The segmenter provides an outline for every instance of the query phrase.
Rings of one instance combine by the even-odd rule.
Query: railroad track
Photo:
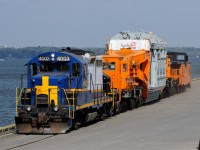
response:
[[[6,131],[0,134],[0,149],[2,150],[6,150],[21,149],[19,148],[25,146],[42,141],[46,139],[48,139],[57,135],[30,135],[20,134],[16,134],[16,133],[15,129],[11,129],[13,130]]]
[[[57,135],[48,135],[48,136],[43,138],[34,140],[26,143],[15,146],[4,149],[5,150],[11,150],[25,146],[38,142],[42,141],[46,139],[48,139]]]

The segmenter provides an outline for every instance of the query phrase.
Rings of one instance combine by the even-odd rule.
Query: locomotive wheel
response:
[[[73,124],[72,129],[77,130],[79,129],[80,125],[80,123],[79,123],[75,120],[73,120]]]
[[[101,121],[105,120],[106,114],[106,108],[104,104],[100,110],[100,118],[99,116],[100,121]]]
[[[106,114],[109,118],[110,117],[113,115],[112,109],[112,106],[108,105],[107,105],[106,110]]]
[[[101,114],[99,118],[100,121],[102,121],[106,119],[106,115],[105,114]]]
[[[79,123],[75,122],[73,126],[74,131],[75,130],[78,130],[79,128]]]
[[[72,129],[77,130],[78,130],[81,124],[78,119],[78,115],[76,113],[75,115],[75,119],[74,117],[73,122]]]
[[[100,121],[104,121],[105,119],[105,115],[104,114],[100,117]]]

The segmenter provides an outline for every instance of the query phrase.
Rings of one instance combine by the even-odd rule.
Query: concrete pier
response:
[[[0,128],[0,133],[11,130],[15,129],[15,124],[12,124],[7,126],[1,127]]]
[[[66,134],[54,135],[18,135],[13,132],[7,132],[0,135],[0,149],[3,150],[9,149],[22,150],[33,150],[37,149],[48,150],[86,150],[132,150],[130,149],[139,150],[194,150],[198,147],[200,136],[200,80],[194,80],[191,85],[192,88],[183,93],[174,95],[168,98],[163,99],[160,101],[152,104],[146,105],[134,110],[126,112],[100,122],[99,122],[83,127],[78,130],[72,131]]]

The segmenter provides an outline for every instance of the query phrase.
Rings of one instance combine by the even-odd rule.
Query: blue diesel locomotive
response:
[[[107,91],[105,90],[107,85],[103,85],[102,56],[89,53],[85,51],[67,48],[57,52],[48,52],[38,55],[27,62],[27,88],[21,87],[16,89],[16,110],[17,114],[15,118],[17,133],[51,133],[55,134],[59,133],[63,133],[72,128],[76,128],[82,124],[97,119],[104,119],[105,116],[111,115],[114,104],[113,98],[106,96]]]

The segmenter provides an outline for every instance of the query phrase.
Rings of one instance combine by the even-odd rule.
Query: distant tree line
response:
[[[58,51],[63,49],[65,47],[43,47],[37,46],[39,47],[33,47],[15,48],[3,48],[5,47],[0,48],[0,59],[4,58],[5,59],[16,59],[31,58],[38,55],[38,54],[49,51]],[[185,52],[190,56],[200,56],[200,48],[190,47],[167,47],[168,51]],[[94,53],[99,54],[103,54],[105,52],[105,48],[94,48],[91,47],[87,48],[81,48],[81,49],[94,52]]]
[[[0,48],[0,58],[9,59],[18,58],[16,59],[21,58],[19,59],[26,58],[31,58],[43,52],[51,51],[55,51],[59,48],[53,47],[32,47],[16,48],[11,48],[7,47],[9,48]]]
[[[183,52],[187,53],[190,57],[193,57],[200,56],[200,48],[190,47],[168,47],[167,50],[173,52],[173,51],[176,52]]]

